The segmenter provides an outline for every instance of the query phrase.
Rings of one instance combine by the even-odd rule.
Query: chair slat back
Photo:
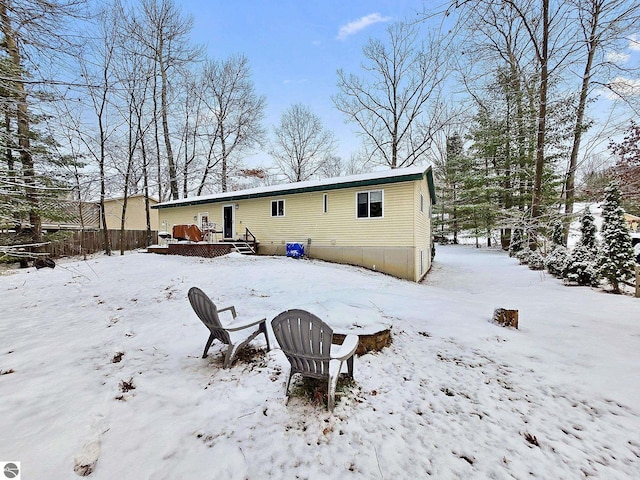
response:
[[[329,370],[330,351],[333,332],[331,328],[319,318],[311,313],[303,310],[293,309],[281,313],[272,320],[272,327],[278,343],[291,364],[293,371],[317,378],[324,378],[329,376]]]
[[[228,345],[231,343],[228,332],[224,329],[219,319],[217,307],[203,291],[196,287],[192,287],[187,294],[192,307],[197,315],[214,336],[218,340]]]

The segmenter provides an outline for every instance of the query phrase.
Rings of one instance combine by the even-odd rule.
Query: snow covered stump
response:
[[[496,308],[493,314],[492,321],[501,325],[505,327],[512,327],[518,329],[518,310],[513,310],[502,308]]]
[[[358,356],[364,355],[365,353],[379,351],[390,345],[392,341],[390,329],[385,329],[369,334],[358,334],[359,340],[358,346],[356,352]],[[333,338],[338,344],[342,344],[345,338],[345,334],[334,333]]]

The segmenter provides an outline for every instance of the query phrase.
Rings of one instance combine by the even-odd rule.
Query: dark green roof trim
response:
[[[431,166],[425,172],[427,177],[428,187],[432,205],[436,205],[436,200],[435,187],[433,175]]]
[[[307,187],[293,188],[263,192],[244,194],[240,192],[235,196],[233,192],[226,196],[218,198],[200,198],[196,197],[190,201],[186,201],[175,204],[162,204],[149,206],[153,209],[175,208],[208,204],[223,203],[244,200],[306,193],[351,188],[357,188],[421,180],[426,173],[432,204],[436,203],[432,170],[430,166],[426,171],[422,173],[383,178],[371,179],[324,185],[316,185]]]

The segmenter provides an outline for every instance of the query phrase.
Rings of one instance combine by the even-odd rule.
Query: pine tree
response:
[[[436,169],[436,174],[440,187],[440,199],[435,208],[434,227],[437,234],[443,237],[451,236],[454,244],[459,243],[458,235],[463,228],[463,219],[460,212],[461,198],[464,187],[464,180],[468,170],[468,159],[465,153],[463,139],[457,132],[446,138],[446,156]]]
[[[509,251],[509,257],[515,256],[524,249],[525,244],[522,230],[518,228],[513,230],[510,240]]]
[[[561,220],[557,219],[553,224],[552,237],[552,246],[544,261],[544,266],[549,272],[551,274],[557,277],[562,277],[563,273],[565,270],[569,254],[568,250],[564,244],[564,227]]]
[[[540,248],[530,252],[528,259],[528,265],[530,269],[535,270],[543,270],[545,267],[545,258],[540,251]]]
[[[599,283],[599,274],[597,265],[598,247],[596,235],[597,230],[594,222],[594,218],[587,207],[583,212],[580,220],[581,224],[580,230],[581,234],[581,238],[568,256],[564,270],[564,277],[570,282],[580,285],[597,286]]]
[[[612,183],[605,190],[605,200],[603,206],[603,222],[601,231],[602,243],[599,254],[598,266],[600,275],[611,285],[614,293],[620,293],[620,284],[632,277],[634,269],[634,254],[629,233],[624,220],[624,211],[620,205],[621,197],[620,191],[616,185]]]
[[[587,206],[582,214],[580,231],[581,233],[581,242],[594,256],[597,255],[598,250],[597,229],[594,218]]]
[[[553,247],[558,246],[564,246],[564,227],[560,219],[556,219],[552,225],[552,236],[551,238]]]

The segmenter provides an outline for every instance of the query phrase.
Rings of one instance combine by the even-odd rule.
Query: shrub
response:
[[[545,267],[550,274],[556,277],[562,277],[566,268],[569,255],[569,252],[567,248],[561,245],[555,245],[546,257],[545,260]]]

